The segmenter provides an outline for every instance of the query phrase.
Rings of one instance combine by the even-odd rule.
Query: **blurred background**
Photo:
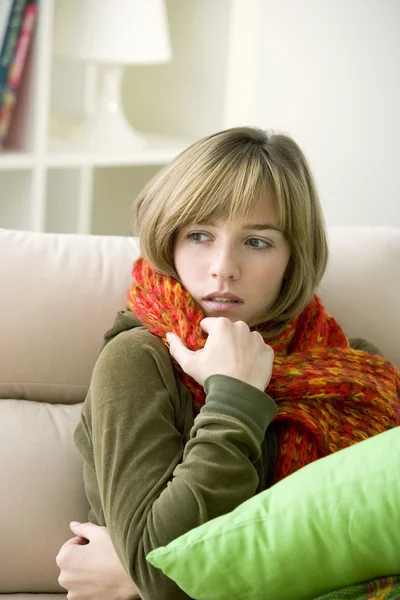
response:
[[[287,132],[301,145],[312,167],[328,225],[400,225],[400,0],[150,0],[0,0],[0,144],[0,227],[38,231],[128,235],[131,206],[143,185],[161,168],[192,142],[212,132],[239,125],[250,125]]]

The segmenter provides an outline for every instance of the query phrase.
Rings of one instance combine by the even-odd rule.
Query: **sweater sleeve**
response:
[[[75,440],[84,458],[92,454],[93,465],[84,468],[86,489],[89,500],[96,495],[94,487],[98,487],[101,505],[97,518],[98,523],[107,526],[115,548],[125,569],[131,576],[144,600],[182,600],[188,597],[175,583],[147,562],[146,556],[153,549],[166,544],[187,531],[213,518],[230,511],[255,494],[259,478],[254,464],[260,457],[260,448],[267,427],[277,412],[275,403],[266,394],[238,380],[220,375],[209,377],[205,384],[206,404],[195,419],[186,445],[176,425],[179,397],[168,351],[157,339],[144,332],[127,332],[119,335],[105,347],[96,364],[92,377],[90,393],[84,405],[83,421],[76,431]]]
[[[362,338],[349,338],[350,347],[355,350],[360,350],[367,353],[372,354],[383,357],[383,355],[379,348],[370,342]]]

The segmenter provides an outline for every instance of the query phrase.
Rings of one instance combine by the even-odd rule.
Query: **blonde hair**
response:
[[[305,156],[297,144],[287,135],[246,127],[240,127],[227,130],[208,136],[193,144],[162,170],[147,184],[135,202],[132,215],[133,231],[140,236],[141,251],[156,269],[179,280],[173,261],[174,238],[180,229],[192,223],[200,223],[223,219],[244,218],[257,200],[264,198],[272,199],[277,212],[278,226],[288,242],[291,254],[278,299],[265,316],[252,325],[267,322],[275,323],[278,331],[308,304],[325,271],[328,253],[323,215],[312,175]]]

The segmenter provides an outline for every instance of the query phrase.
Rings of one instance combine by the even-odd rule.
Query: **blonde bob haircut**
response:
[[[277,225],[288,242],[291,254],[278,299],[266,315],[251,326],[267,322],[274,326],[274,333],[282,328],[309,303],[325,271],[328,253],[323,215],[312,175],[304,154],[296,143],[288,135],[247,127],[240,127],[227,130],[208,136],[193,144],[162,170],[147,184],[135,202],[132,215],[133,232],[140,236],[141,252],[156,269],[179,280],[173,261],[174,240],[178,231],[187,225],[213,221],[245,218],[252,207],[260,199],[273,202],[277,215]]]

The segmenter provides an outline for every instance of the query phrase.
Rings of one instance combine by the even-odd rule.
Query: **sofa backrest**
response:
[[[111,325],[117,311],[126,307],[126,293],[131,281],[131,267],[133,260],[139,256],[139,244],[137,238],[64,234],[46,234],[6,230],[0,230],[0,312],[1,318],[0,355],[0,398],[15,398],[44,401],[51,403],[74,403],[84,401],[92,370],[100,349],[104,331]]]
[[[92,370],[100,349],[103,333],[112,324],[116,311],[126,307],[126,294],[131,281],[131,264],[139,254],[138,238],[38,233],[0,230],[0,312],[1,318],[0,355],[0,398],[17,398],[59,403],[75,403],[84,400]],[[378,228],[345,227],[329,229],[330,258],[327,270],[318,292],[327,308],[339,321],[349,336],[363,337],[376,344],[387,357],[400,367],[400,229],[384,227]]]
[[[389,227],[335,227],[328,230],[330,257],[327,269],[318,291],[326,308],[339,322],[349,337],[361,337],[375,344],[385,356],[400,368],[400,229]]]

